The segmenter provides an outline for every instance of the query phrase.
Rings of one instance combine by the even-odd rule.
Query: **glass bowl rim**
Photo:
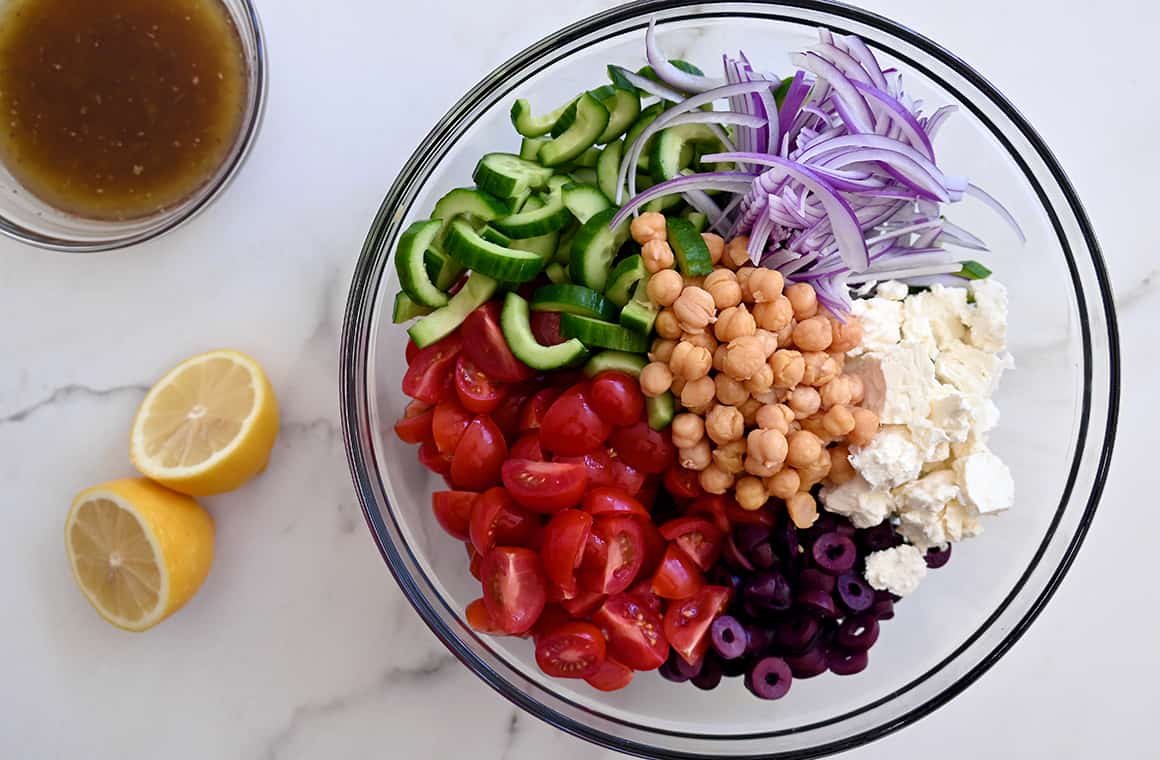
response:
[[[688,10],[712,18],[711,7],[723,3],[692,0],[640,0],[589,16],[534,43],[496,68],[473,87],[440,119],[401,168],[371,226],[352,278],[340,347],[340,399],[344,439],[354,484],[370,531],[384,559],[410,603],[451,653],[503,697],[550,725],[605,747],[642,756],[666,758],[705,757],[630,741],[587,726],[512,688],[510,681],[465,647],[411,578],[379,512],[366,452],[358,432],[371,424],[367,412],[366,365],[377,285],[373,275],[381,273],[391,254],[383,251],[384,230],[399,212],[399,201],[422,165],[454,133],[459,122],[495,88],[545,54],[613,23],[644,19],[650,12]],[[929,38],[883,16],[832,0],[741,0],[747,4],[825,13],[873,28],[920,50],[972,84],[1017,127],[1039,158],[1073,214],[1090,257],[1107,332],[1108,390],[1105,430],[1086,505],[1061,560],[1029,608],[993,649],[947,686],[894,719],[831,742],[800,750],[729,757],[778,758],[818,757],[859,747],[919,720],[955,697],[988,671],[1025,633],[1057,590],[1083,544],[1106,483],[1117,427],[1121,376],[1117,320],[1107,270],[1093,227],[1072,184],[1041,136],[997,88],[965,62]],[[888,701],[945,666],[976,639],[1024,588],[1027,580],[1054,535],[1062,512],[1070,503],[1080,463],[1093,452],[1081,444],[1072,457],[1068,481],[1055,517],[1031,564],[1000,606],[969,639],[916,681],[842,717],[852,715]],[[1078,443],[1087,441],[1091,412],[1091,327],[1081,301],[1078,309],[1086,371]],[[701,738],[747,740],[777,736],[779,732],[709,737],[648,727],[655,734]],[[1024,176],[1033,176],[1015,149],[1006,142],[1007,156],[1017,161]],[[1039,199],[1062,237],[1052,206],[1037,187]],[[910,61],[926,74],[945,85],[939,76]],[[601,715],[612,723],[620,720]]]

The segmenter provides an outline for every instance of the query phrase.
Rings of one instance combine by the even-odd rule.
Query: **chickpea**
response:
[[[729,342],[739,337],[756,335],[756,323],[745,304],[728,307],[719,313],[714,330],[717,339],[722,342]]]
[[[763,268],[757,268],[750,277],[747,284],[754,301],[758,303],[772,302],[781,297],[784,286],[784,278],[781,273],[775,270]]]
[[[758,410],[756,421],[760,428],[770,430],[777,430],[784,435],[789,432],[789,425],[793,418],[793,413],[788,407],[778,404],[765,404]]]
[[[641,257],[645,269],[651,276],[664,271],[673,269],[675,261],[674,254],[671,247],[665,239],[654,239],[643,244],[641,250]]]
[[[641,371],[639,382],[642,393],[649,398],[654,398],[662,395],[672,387],[673,375],[668,365],[655,361],[646,365]]]
[[[719,344],[711,331],[706,330],[699,333],[682,333],[681,339],[684,341],[707,350],[711,353],[714,353]]]
[[[794,344],[792,338],[794,330],[796,326],[796,320],[791,319],[777,334],[779,348],[792,348]]]
[[[669,367],[673,375],[680,376],[689,382],[706,376],[711,368],[712,362],[712,355],[708,350],[681,340],[675,347],[670,358]]]
[[[810,465],[817,460],[823,449],[821,441],[817,436],[810,432],[804,430],[796,432],[792,432],[786,437],[788,444],[788,452],[786,458],[789,464],[799,470]]]
[[[793,333],[793,342],[804,351],[826,351],[832,344],[832,329],[830,321],[820,316],[816,316],[798,322]]]
[[[763,363],[750,379],[746,381],[745,386],[748,391],[753,395],[759,395],[767,393],[772,389],[774,377],[772,368],[767,363]]]
[[[749,263],[750,259],[748,249],[749,238],[746,236],[739,236],[729,241],[725,248],[723,256],[723,262],[731,268],[736,270]]]
[[[831,462],[829,480],[836,485],[841,485],[853,479],[857,474],[849,460],[849,448],[844,445],[838,445],[827,450]]]
[[[725,240],[720,236],[713,233],[701,233],[702,238],[708,247],[713,265],[717,265],[720,262],[723,256],[725,248]]]
[[[846,354],[841,352],[836,352],[830,351],[830,357],[833,362],[837,370],[836,374],[841,375],[844,371],[846,360]]]
[[[820,392],[822,407],[827,409],[832,407],[852,404],[852,383],[848,376],[839,375],[821,387]]]
[[[783,500],[787,500],[800,491],[800,477],[796,470],[789,467],[785,467],[765,480],[765,487],[770,495]]]
[[[784,463],[788,455],[789,448],[786,436],[776,430],[758,429],[750,432],[747,438],[749,457],[762,465],[775,471]]]
[[[818,518],[817,504],[813,496],[807,492],[800,492],[787,499],[787,511],[795,526],[801,529],[811,528]]]
[[[774,467],[768,465],[751,455],[745,458],[744,470],[749,474],[759,478],[765,478],[770,477],[781,469],[781,465]]]
[[[721,373],[714,377],[717,398],[720,403],[735,406],[739,405],[748,399],[750,395],[742,383],[730,377],[727,374]]]
[[[674,376],[671,389],[673,394],[679,397],[683,390],[687,382],[684,378]]]
[[[767,360],[777,350],[778,346],[777,334],[762,328],[755,329],[755,335],[761,340]]]
[[[756,336],[742,336],[728,343],[728,351],[725,357],[725,372],[735,379],[740,380],[747,380],[759,371],[766,364],[762,344]]]
[[[646,291],[651,301],[663,307],[672,306],[683,290],[683,281],[679,273],[671,269],[665,269],[655,273],[648,280]]]
[[[655,330],[660,337],[667,339],[675,339],[681,336],[681,328],[675,313],[672,309],[664,309],[659,313],[655,322]]]
[[[704,438],[705,430],[704,420],[700,416],[690,413],[682,413],[675,416],[671,425],[671,433],[673,445],[680,449],[691,448]]]
[[[799,474],[802,482],[802,489],[806,490],[823,481],[829,474],[831,467],[831,461],[827,450],[823,449],[818,459],[808,467],[799,470]]]
[[[793,316],[793,310],[788,299],[783,296],[779,297],[771,301],[759,303],[753,308],[753,314],[758,326],[771,332],[778,333],[791,323]]]
[[[861,343],[863,335],[863,328],[858,316],[848,315],[844,324],[836,321],[832,324],[833,330],[833,341],[830,347],[832,351],[844,353],[850,351]]]
[[[755,266],[744,266],[736,271],[737,280],[742,290],[742,301],[750,305],[754,303],[753,295],[748,282],[756,270]]]
[[[681,466],[687,469],[699,471],[703,470],[712,464],[712,458],[710,444],[706,439],[702,439],[692,446],[687,448],[678,449],[678,459]]]
[[[877,432],[879,427],[879,416],[872,411],[859,407],[853,407],[851,411],[854,418],[855,426],[847,435],[847,442],[852,445],[865,445],[869,443]]]
[[[751,397],[737,407],[742,414],[743,419],[747,428],[753,428],[756,424],[756,414],[763,404],[760,400]]]
[[[737,305],[741,302],[741,290],[735,274],[728,269],[721,268],[716,270],[705,278],[703,286],[713,297],[719,311]]]
[[[751,397],[753,399],[761,405],[778,404],[780,401],[778,397],[778,392],[776,389],[772,389],[766,392],[757,394],[752,394]]]
[[[861,376],[854,374],[844,376],[849,384],[851,395],[850,403],[856,405],[862,403],[864,399],[865,389]]]
[[[651,361],[663,362],[667,364],[677,343],[675,340],[659,338],[653,342],[652,349],[648,355]]]
[[[742,438],[744,434],[744,420],[739,410],[732,406],[724,405],[717,405],[710,410],[705,420],[706,435],[715,443],[722,445]]]
[[[688,286],[682,292],[673,305],[673,309],[682,330],[691,333],[700,332],[716,320],[716,308],[715,303],[711,295],[700,287]]]
[[[824,424],[824,414],[819,412],[799,420],[799,429],[811,433],[817,437],[824,447],[836,439],[826,428]]]
[[[701,472],[700,479],[700,483],[702,487],[707,493],[714,494],[725,494],[734,482],[734,475],[730,474],[711,464]]]
[[[807,386],[800,385],[791,391],[788,404],[798,419],[809,417],[819,410],[821,406],[821,398],[819,392],[814,388]]]
[[[641,245],[653,240],[659,240],[663,241],[667,239],[667,223],[664,215],[658,212],[646,212],[634,219],[630,227],[630,233],[634,241]]]
[[[715,350],[713,356],[713,369],[720,373],[724,373],[724,363],[728,350],[727,345],[720,344]]]
[[[794,315],[799,321],[815,316],[818,308],[816,293],[812,286],[807,283],[797,283],[785,289],[785,294],[792,306]]]
[[[749,511],[754,511],[763,507],[769,498],[762,480],[750,475],[739,480],[735,487],[735,497],[742,508]]]
[[[719,447],[712,452],[713,461],[721,470],[735,475],[744,471],[744,461],[746,450],[746,444],[744,440],[736,440]]]
[[[713,379],[706,375],[697,379],[687,381],[680,395],[681,404],[691,410],[707,407],[715,398],[716,388]]]
[[[811,386],[822,386],[834,379],[839,371],[835,360],[828,354],[824,352],[803,352],[803,358],[805,362],[805,367],[802,379],[803,384]]]
[[[769,360],[774,373],[774,382],[776,387],[791,389],[796,387],[802,380],[805,370],[804,357],[797,351],[785,349],[778,349]]]

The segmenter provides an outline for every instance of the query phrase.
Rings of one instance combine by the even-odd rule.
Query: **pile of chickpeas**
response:
[[[681,466],[699,472],[703,490],[718,495],[731,491],[743,509],[758,510],[771,499],[783,500],[794,524],[806,528],[816,521],[819,509],[809,489],[824,480],[840,484],[855,476],[848,459],[850,445],[868,444],[880,426],[876,413],[859,406],[865,393],[860,376],[844,374],[845,353],[862,342],[862,327],[853,315],[842,321],[819,306],[815,290],[807,283],[787,285],[778,271],[751,266],[745,236],[726,242],[719,235],[703,234],[715,268],[707,277],[688,278],[676,271],[663,214],[646,212],[632,222],[631,235],[642,247],[642,259],[651,276],[646,289],[651,300],[663,308],[656,319],[657,336],[639,380],[644,394],[653,398],[671,390],[686,411],[675,416],[671,430]]]

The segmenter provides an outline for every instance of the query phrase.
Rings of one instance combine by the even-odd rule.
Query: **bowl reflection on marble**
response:
[[[370,231],[352,286],[342,345],[341,387],[345,433],[353,477],[371,530],[388,566],[420,615],[456,656],[507,699],[561,729],[612,748],[652,757],[814,757],[857,746],[926,715],[972,683],[1020,637],[1062,580],[1094,515],[1110,456],[1118,398],[1119,356],[1109,286],[1090,225],[1064,174],[1040,138],[1010,104],[976,72],[932,42],[881,17],[823,2],[666,2],[622,6],[565,29],[519,54],[469,92],[433,130],[397,176]],[[956,547],[954,562],[927,580],[884,627],[867,671],[850,679],[828,676],[795,683],[789,697],[775,703],[755,700],[736,679],[708,693],[645,673],[623,692],[600,694],[582,683],[548,679],[535,667],[530,641],[479,636],[464,623],[462,611],[479,593],[460,544],[443,534],[430,513],[430,493],[442,483],[417,463],[414,449],[396,440],[391,427],[407,403],[400,391],[406,333],[390,320],[391,300],[399,285],[389,258],[401,229],[427,214],[440,195],[469,181],[474,164],[484,152],[518,148],[507,113],[516,96],[550,104],[604,80],[607,63],[640,66],[644,25],[655,12],[664,49],[708,69],[724,50],[743,50],[764,69],[785,70],[788,53],[812,42],[818,25],[860,35],[882,59],[903,69],[909,94],[932,104],[958,103],[961,109],[939,137],[940,161],[951,173],[966,174],[1003,200],[1028,233],[1024,247],[988,209],[968,202],[955,207],[955,220],[989,241],[994,251],[986,260],[1011,292],[1010,338],[1018,369],[1007,376],[996,400],[1004,415],[992,446],[1010,465],[1018,486],[1017,506],[1000,520],[987,522],[987,535]]]

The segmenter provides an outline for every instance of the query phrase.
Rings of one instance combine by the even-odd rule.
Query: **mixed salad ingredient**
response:
[[[797,678],[861,672],[895,603],[950,559],[951,543],[980,533],[980,518],[1012,506],[1014,480],[986,442],[999,417],[991,398],[1006,367],[1006,292],[979,262],[959,260],[947,246],[984,250],[981,240],[944,219],[938,205],[974,194],[1014,221],[985,192],[937,168],[932,141],[949,109],[925,114],[859,39],[821,32],[819,45],[793,59],[800,69],[785,80],[757,73],[745,57],[724,57],[724,78],[714,81],[693,65],[662,56],[651,24],[646,37],[647,66],[636,72],[610,65],[610,81],[542,115],[519,99],[510,114],[522,141],[517,153],[486,153],[473,172],[474,186],[452,190],[401,236],[394,256],[400,283],[393,319],[411,323],[403,390],[412,400],[394,430],[449,487],[432,495],[433,516],[448,534],[465,543],[470,571],[482,586],[464,616],[479,633],[531,637],[537,666],[552,677],[582,679],[598,690],[624,689],[641,670],[708,689],[735,675],[759,698],[781,699]]]

